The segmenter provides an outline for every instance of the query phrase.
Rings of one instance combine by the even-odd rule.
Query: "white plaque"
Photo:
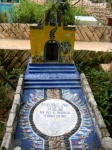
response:
[[[33,115],[33,121],[36,128],[42,133],[49,136],[57,136],[64,135],[64,134],[69,132],[76,126],[78,119],[77,113],[75,109],[67,102],[63,100],[57,99],[49,99],[51,100],[46,100],[42,102],[38,105],[37,106],[34,110]]]

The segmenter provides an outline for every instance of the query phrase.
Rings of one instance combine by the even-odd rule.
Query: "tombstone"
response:
[[[100,140],[95,126],[90,114],[88,106],[87,101],[84,94],[82,90],[81,84],[80,77],[75,64],[71,63],[73,53],[75,33],[75,27],[64,26],[63,18],[57,9],[54,6],[45,13],[45,19],[37,26],[31,26],[31,32],[30,36],[31,44],[31,56],[28,63],[25,75],[24,74],[23,92],[22,96],[21,101],[24,105],[21,105],[15,133],[14,138],[15,140],[18,139],[22,142],[23,149],[26,150],[72,150],[76,149],[80,150],[85,149],[92,150],[96,150],[101,148]],[[56,21],[50,21],[50,14],[52,11],[56,13]]]

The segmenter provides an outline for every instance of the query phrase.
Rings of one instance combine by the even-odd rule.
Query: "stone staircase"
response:
[[[77,89],[81,88],[80,78],[79,78],[77,69],[76,68],[74,64],[51,64],[47,63],[49,64],[30,64],[28,65],[26,73],[24,79],[24,89],[42,89],[51,88],[49,89],[56,88],[73,88]]]

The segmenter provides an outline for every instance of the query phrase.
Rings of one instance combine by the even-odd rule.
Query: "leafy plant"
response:
[[[52,2],[49,2],[42,5],[38,5],[38,4],[34,2],[30,2],[29,0],[21,0],[21,1],[18,7],[16,8],[15,9],[14,4],[9,10],[9,12],[13,20],[13,22],[22,23],[38,23],[41,19],[42,15],[44,15],[44,12],[50,8],[51,8],[52,4]],[[79,16],[88,15],[84,10],[84,8],[80,8],[80,7],[75,8],[71,6],[70,7],[70,3],[65,1],[64,3],[57,5],[56,6],[61,12],[64,16],[64,22],[67,24],[71,24],[72,26],[75,22],[75,15]]]
[[[14,69],[10,72],[9,76],[9,79],[18,79],[21,74],[23,74],[23,72],[24,72],[22,68],[18,68],[18,69],[12,68]]]
[[[84,8],[78,7],[74,8],[72,5],[69,10],[65,10],[64,18],[64,22],[69,25],[74,25],[75,23],[75,16],[86,16],[90,15],[88,14],[84,11]]]
[[[40,20],[44,12],[45,11],[51,7],[51,2],[43,4],[44,5],[38,5],[38,4],[34,2],[30,2],[29,0],[21,0],[21,1],[18,7],[16,9],[13,5],[10,9],[9,12],[12,17],[13,21],[13,22],[22,23],[38,23]]]
[[[13,92],[12,89],[9,84],[6,83],[4,79],[0,77],[0,141],[2,140],[4,132],[5,132],[5,128],[7,120],[7,118],[9,115],[9,111],[11,108],[14,94],[14,90]],[[12,83],[15,85],[17,85],[18,79],[21,73],[22,75],[23,73],[23,69],[19,68],[18,69],[14,69],[10,72],[9,72],[4,69],[3,74],[4,72],[4,74],[11,82]]]
[[[112,11],[112,0],[108,0],[108,2],[110,6],[110,7]]]
[[[87,78],[91,88],[96,101],[98,105],[98,107],[103,117],[106,124],[107,125],[111,135],[112,137],[112,128],[111,130],[112,122],[112,72],[107,72],[100,70],[95,67],[94,68],[88,65],[89,64],[85,65],[84,66],[84,62],[76,64],[77,67],[79,72],[84,72]]]

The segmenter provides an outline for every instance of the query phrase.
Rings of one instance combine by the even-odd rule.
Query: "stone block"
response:
[[[19,68],[21,65],[20,61],[19,63],[18,61],[15,65],[15,68]]]
[[[4,137],[3,138],[2,145],[1,143],[1,148],[4,147],[8,150],[10,146],[12,138],[12,134],[10,133],[5,133]]]
[[[93,109],[95,116],[96,119],[99,127],[101,129],[102,128],[106,128],[106,126],[102,116],[100,112],[96,106],[94,106]]]
[[[89,102],[88,104],[89,108],[88,106],[89,110],[89,111],[94,122],[95,123],[96,123],[93,112],[92,108],[89,106]]]
[[[6,127],[6,133],[13,133],[14,127]]]
[[[78,34],[77,33],[76,31],[75,35],[75,39],[76,41],[80,41],[80,38]]]
[[[102,141],[102,145],[105,150],[112,150],[112,139],[109,137],[104,137],[103,139],[102,137],[101,143]]]
[[[16,113],[10,113],[9,116],[7,123],[7,127],[11,127],[15,124],[14,123],[16,117]]]
[[[84,73],[81,73],[80,76],[81,81],[82,80],[86,79],[86,77]]]
[[[82,29],[80,29],[83,36],[85,40],[83,41],[90,41],[90,40],[86,31],[86,27],[82,26]]]
[[[100,140],[102,138],[102,134],[100,129],[99,128],[97,124],[96,125],[97,133],[98,133]]]
[[[25,76],[22,74],[21,73],[20,78],[23,78]]]
[[[14,104],[13,102],[12,107],[10,111],[12,113],[17,113],[19,109],[19,105],[18,104]]]
[[[18,57],[14,57],[14,59],[13,60],[7,68],[8,70],[12,70],[10,69],[14,68],[15,64],[18,60]]]
[[[89,86],[89,84],[86,78],[85,79],[84,78],[82,82],[83,86]]]
[[[90,107],[97,106],[97,103],[92,99],[87,99],[88,102]]]
[[[94,32],[93,34],[95,38],[95,39],[98,43],[99,41],[98,35]]]
[[[90,34],[91,34],[90,37],[93,36],[91,33],[94,32],[94,28],[91,26],[88,27]]]
[[[84,89],[86,93],[91,93],[92,95],[92,91],[90,87],[88,86],[90,85],[86,85]]]
[[[24,35],[25,39],[29,39],[29,35],[28,35],[27,31],[25,32],[24,30],[24,33],[25,37]]]
[[[98,38],[100,38],[102,34],[98,29],[95,29],[96,35],[97,33]]]
[[[22,95],[22,86],[17,86],[16,90],[16,94],[18,94]]]
[[[94,31],[93,27],[87,27],[86,29],[86,33],[87,33],[89,38],[91,38],[93,35],[93,29]]]
[[[27,68],[26,67],[28,63],[28,58],[22,65],[23,68]]]
[[[110,135],[107,129],[106,128],[102,128],[104,129],[101,129],[102,137],[109,137]]]
[[[23,62],[29,58],[30,54],[28,51],[26,54],[25,52],[23,56],[22,56],[20,61]]]
[[[96,106],[97,106],[97,104],[92,93],[86,93],[86,96],[89,103],[91,107]]]
[[[20,94],[15,94],[13,104],[17,104],[20,105],[20,101],[21,97],[20,99]]]
[[[22,86],[23,84],[23,78],[19,78],[18,82],[18,86]]]
[[[0,26],[0,32],[4,31],[3,30],[2,26]]]
[[[6,127],[6,133],[12,133],[10,134],[14,135],[16,129],[17,121],[18,120],[15,120],[14,125],[11,127]]]
[[[77,25],[76,32],[80,38],[81,41],[84,41],[84,39],[79,28],[79,26],[78,27]]]
[[[94,36],[93,36],[89,39],[92,41],[96,41]]]

